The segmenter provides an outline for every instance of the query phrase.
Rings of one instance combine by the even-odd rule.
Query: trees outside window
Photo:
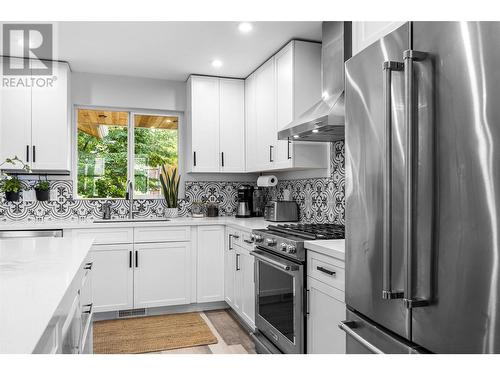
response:
[[[79,198],[125,198],[126,183],[129,178],[129,162],[134,161],[133,168],[135,194],[152,197],[160,197],[159,174],[160,167],[165,164],[174,167],[178,167],[178,118],[174,116],[166,116],[134,114],[127,112],[78,109],[78,131],[77,148],[78,158],[77,191]],[[131,138],[135,142],[129,153],[128,143]],[[133,120],[133,132],[129,131],[129,119]]]

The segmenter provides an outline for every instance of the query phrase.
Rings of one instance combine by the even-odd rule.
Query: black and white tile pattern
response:
[[[295,180],[280,180],[277,186],[269,191],[269,198],[276,199],[295,200],[299,204],[300,212],[300,221],[310,223],[330,223],[345,224],[345,166],[344,162],[345,150],[343,140],[333,143],[331,158],[331,176],[327,178],[299,179]]]
[[[318,223],[330,222],[344,224],[345,198],[345,185],[344,142],[340,141],[333,143],[331,158],[331,177],[323,178],[288,180],[281,180],[276,187],[268,189],[267,194],[268,198],[277,199],[292,199],[298,202],[300,209],[300,218],[301,222]],[[60,220],[85,221],[102,217],[102,204],[111,202],[112,218],[126,217],[129,209],[127,200],[121,199],[74,199],[72,181],[51,181],[51,190],[55,191],[56,199],[46,202],[31,201],[7,202],[0,197],[0,222],[17,221],[39,222]],[[233,216],[237,207],[237,191],[240,186],[249,182],[235,182],[187,181],[185,185],[185,197],[179,201],[179,215],[184,216],[189,215],[193,202],[214,202],[219,204],[219,216]],[[147,218],[164,216],[166,205],[164,199],[139,199],[134,201],[134,210],[140,211],[137,216]],[[34,185],[35,181],[23,181],[25,189]]]

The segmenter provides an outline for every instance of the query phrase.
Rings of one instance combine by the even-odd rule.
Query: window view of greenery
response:
[[[77,189],[79,198],[124,198],[126,189],[128,157],[128,130],[129,116],[128,112],[104,111],[82,109],[78,111],[78,164]],[[135,156],[134,174],[135,180],[134,185],[136,195],[160,196],[161,192],[159,185],[159,168],[163,163],[177,168],[178,144],[178,117],[162,116],[136,115],[134,132],[135,140],[134,148]]]
[[[84,198],[124,198],[127,178],[127,170],[128,112],[121,112],[103,111],[80,109],[78,113],[78,195]]]
[[[177,168],[178,162],[178,121],[177,117],[165,116],[139,115],[135,115],[134,122],[134,141],[135,163],[134,167],[135,183],[135,195],[146,195],[152,197],[161,197],[160,177],[161,165],[166,165]]]

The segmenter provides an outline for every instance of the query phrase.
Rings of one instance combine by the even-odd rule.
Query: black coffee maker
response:
[[[252,216],[253,202],[253,192],[254,188],[249,185],[241,185],[238,189],[238,203],[236,215],[237,218],[246,218]]]

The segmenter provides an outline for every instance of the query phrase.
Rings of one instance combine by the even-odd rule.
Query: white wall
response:
[[[186,82],[133,77],[73,72],[71,81],[72,101],[73,105],[98,106],[103,106],[123,108],[132,108],[177,111],[184,111],[186,102]]]

